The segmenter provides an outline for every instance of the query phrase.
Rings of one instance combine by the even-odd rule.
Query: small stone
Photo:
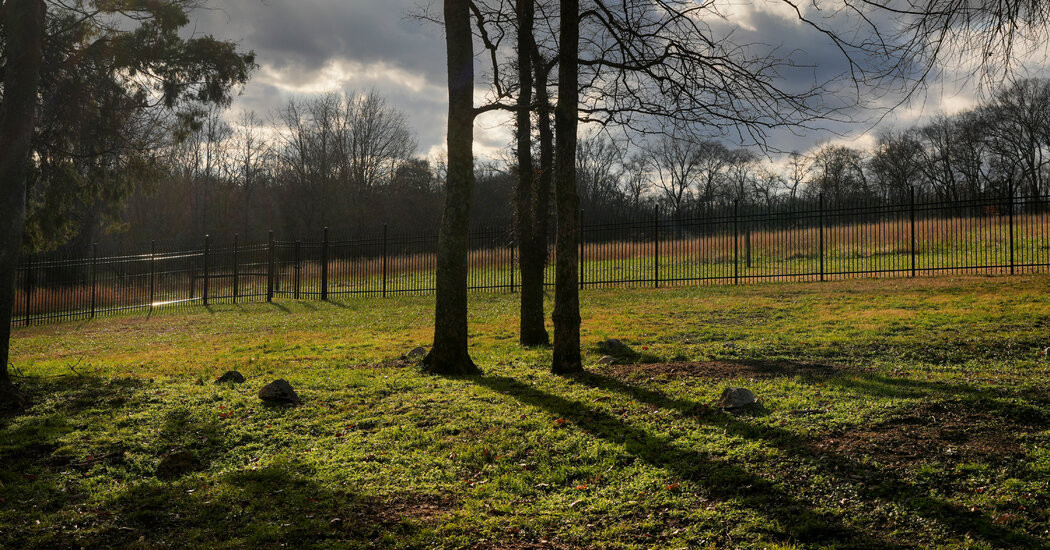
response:
[[[616,358],[611,355],[606,355],[597,360],[598,364],[604,365],[608,365],[616,363]]]
[[[407,353],[405,357],[412,358],[416,358],[421,359],[425,357],[427,353],[426,349],[422,347],[416,347]]]
[[[156,476],[161,479],[172,479],[186,474],[196,469],[197,463],[193,453],[189,451],[179,451],[162,455],[161,459],[157,467]]]
[[[599,343],[598,346],[599,350],[609,355],[619,357],[632,356],[637,354],[631,348],[618,339],[610,338]]]
[[[239,384],[245,382],[245,378],[240,372],[233,370],[235,371],[228,371],[214,381],[216,384],[221,383],[234,383]]]
[[[756,399],[753,393],[749,390],[745,388],[730,387],[725,389],[722,393],[719,403],[722,408],[727,409],[738,409],[750,406],[756,404]]]
[[[262,400],[270,403],[287,404],[302,404],[301,400],[289,383],[283,379],[278,379],[263,387],[259,392],[258,397]]]

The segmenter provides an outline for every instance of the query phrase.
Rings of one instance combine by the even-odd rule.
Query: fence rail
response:
[[[654,211],[650,215],[606,220],[580,215],[580,288],[620,285],[747,284],[763,281],[822,281],[855,277],[914,277],[953,273],[1015,274],[1045,271],[1050,264],[1050,196],[916,202],[914,197],[906,204],[824,205],[799,209],[762,209],[732,205],[675,213]],[[164,251],[155,244],[146,252],[100,256],[96,246],[77,255],[51,252],[19,259],[13,325],[88,318],[121,312],[287,298],[332,300],[361,296],[391,296],[434,292],[437,233],[390,234],[384,229],[380,234],[330,241],[327,228],[320,240],[277,240],[272,234],[266,243],[218,242],[205,235],[198,249]],[[475,291],[514,291],[520,283],[513,230],[508,226],[473,229],[470,240],[468,288]],[[553,262],[548,261],[546,283],[553,284]]]

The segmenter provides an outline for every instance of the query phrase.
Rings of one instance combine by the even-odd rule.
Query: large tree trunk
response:
[[[544,309],[543,271],[547,250],[536,248],[536,230],[541,221],[546,222],[546,213],[539,210],[539,190],[533,165],[531,116],[533,83],[532,64],[534,0],[517,0],[518,33],[517,47],[520,91],[518,97],[516,118],[519,179],[516,200],[520,271],[522,276],[520,315],[520,343],[524,346],[545,346],[549,344],[549,338],[545,328]]]
[[[577,140],[579,17],[578,0],[562,0],[561,5],[558,98],[555,114],[555,172],[557,223],[554,324],[554,338],[552,372],[559,374],[569,374],[581,371],[579,290],[578,286],[579,198],[576,186],[575,159]]]
[[[448,168],[444,209],[440,229],[437,257],[434,346],[424,360],[424,370],[441,374],[473,374],[478,372],[468,353],[467,301],[468,247],[470,209],[474,184],[473,161],[473,86],[474,82],[472,33],[470,26],[469,0],[444,0],[448,70],[449,107],[447,145],[448,149]]]
[[[0,104],[0,231],[0,341],[0,409],[22,407],[25,403],[24,397],[13,384],[8,373],[12,311],[14,303],[15,265],[20,252],[26,213],[26,182],[31,142],[34,128],[44,31],[45,4],[40,0],[8,0],[5,4],[6,18],[4,22],[7,64],[3,100]]]

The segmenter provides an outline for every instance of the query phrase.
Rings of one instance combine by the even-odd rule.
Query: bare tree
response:
[[[767,208],[772,208],[776,205],[781,192],[786,186],[786,180],[782,174],[768,166],[763,166],[756,169],[750,180],[751,194],[758,202]]]
[[[923,176],[922,161],[923,156],[922,145],[912,132],[897,132],[887,131],[879,135],[867,164],[874,184],[881,198],[889,200],[900,201],[907,200],[913,186],[921,188],[921,180]]]
[[[697,202],[707,204],[714,202],[723,189],[727,175],[726,170],[733,157],[732,152],[724,145],[716,141],[706,140],[698,143],[696,147],[697,161]]]
[[[758,166],[758,156],[745,149],[731,150],[726,167],[725,182],[723,193],[728,200],[744,203],[750,201],[753,184]]]
[[[581,318],[579,306],[578,272],[577,268],[579,233],[579,197],[577,191],[575,154],[577,141],[579,98],[579,64],[580,16],[578,0],[562,0],[560,7],[557,106],[555,112],[555,153],[554,162],[557,223],[554,322],[554,338],[552,370],[555,374],[572,374],[583,370],[580,346],[580,332]]]
[[[237,173],[238,186],[243,197],[243,234],[246,238],[251,235],[252,229],[251,225],[253,204],[252,199],[260,187],[266,184],[269,170],[273,155],[271,145],[261,134],[262,122],[254,111],[245,111],[241,116],[234,135],[235,147],[234,154]]]
[[[1047,170],[1050,166],[1050,80],[1022,79],[1002,88],[993,96],[993,101],[985,107],[986,132],[989,145],[999,162],[1000,170],[1010,183],[1009,188],[1014,194],[1043,195],[1047,190],[1045,179]],[[955,135],[953,144],[957,146],[962,137]]]
[[[467,294],[469,220],[474,182],[473,159],[473,125],[476,111],[473,106],[474,73],[473,44],[470,16],[470,0],[444,0],[444,9],[448,70],[449,110],[448,115],[448,170],[444,212],[442,217],[437,257],[435,323],[433,347],[424,359],[424,368],[429,372],[444,374],[470,374],[479,372],[468,353]]]
[[[810,166],[809,159],[797,151],[793,151],[788,155],[787,168],[787,175],[785,179],[785,188],[792,202],[798,198],[803,185],[807,180],[809,174]]]
[[[542,279],[537,283],[534,279],[537,272],[529,267],[544,260],[534,256],[535,250],[530,245],[534,238],[535,220],[541,216],[533,210],[536,203],[536,177],[532,153],[532,124],[531,120],[534,82],[532,48],[535,7],[533,0],[517,0],[516,6],[517,24],[518,91],[516,117],[517,147],[516,151],[518,176],[515,204],[516,225],[519,242],[519,262],[523,280],[521,292],[520,323],[519,327],[520,343],[524,346],[546,345],[549,341],[544,322],[542,295]],[[541,295],[531,295],[538,290]]]
[[[822,194],[830,201],[840,202],[852,199],[863,198],[868,196],[866,180],[863,170],[864,160],[862,151],[847,146],[826,144],[818,149],[812,156],[812,185],[806,188],[813,195]]]
[[[886,0],[845,0],[846,7],[862,13],[875,9],[880,15],[889,17],[892,21],[884,27],[898,29],[893,39],[900,50],[915,58],[913,64],[927,73],[938,70],[938,65],[954,67],[960,74],[976,74],[989,81],[997,82],[1011,74],[1012,70],[1022,64],[1026,54],[1038,52],[1044,48],[1050,35],[1050,12],[1044,0]]]
[[[577,142],[576,161],[577,185],[580,195],[581,207],[587,212],[598,214],[602,210],[616,204],[621,192],[621,183],[623,172],[624,149],[612,140],[602,134],[593,134],[582,138]]]
[[[959,138],[952,152],[959,176],[966,191],[967,196],[971,198],[978,198],[982,196],[988,191],[991,184],[988,159],[991,153],[987,133],[989,126],[993,121],[989,119],[990,113],[983,108],[956,114],[956,130]],[[920,180],[916,185],[925,185]]]
[[[388,106],[385,100],[376,90],[362,96],[352,94],[348,95],[343,105],[342,122],[338,138],[340,147],[340,161],[346,165],[340,168],[348,171],[351,185],[356,189],[369,190],[387,182],[402,163],[406,162],[415,150],[417,145],[403,113]]]
[[[700,144],[689,138],[682,138],[675,136],[665,136],[647,150],[649,165],[654,178],[654,187],[660,191],[665,203],[669,205],[675,215],[680,214],[683,207],[693,195],[695,185],[701,174],[701,158],[699,150]]]
[[[641,154],[636,154],[630,158],[624,168],[623,187],[623,193],[626,201],[626,205],[629,210],[636,211],[642,207],[643,199],[650,191],[651,185],[647,167],[648,163],[646,157]]]
[[[921,164],[924,180],[940,200],[952,200],[958,197],[958,191],[955,166],[954,168],[955,157],[952,153],[956,148],[957,137],[953,118],[945,116],[938,116],[916,131],[917,138],[921,141],[923,156]]]

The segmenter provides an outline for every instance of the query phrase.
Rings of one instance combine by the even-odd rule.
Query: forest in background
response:
[[[97,242],[104,251],[145,249],[153,239],[171,246],[197,245],[204,234],[262,242],[270,229],[282,238],[317,238],[325,226],[339,238],[376,234],[386,225],[393,232],[436,231],[440,218],[445,172],[444,158],[421,158],[409,119],[379,94],[349,92],[292,99],[274,113],[235,113],[217,106],[207,111],[197,124],[180,130],[177,120],[154,119],[149,111],[123,129],[137,134],[110,161],[121,170],[86,172],[83,180],[94,182],[60,224],[50,223],[56,208],[42,182],[50,176],[41,168],[30,188],[30,223],[26,238],[28,250],[83,250]],[[734,202],[758,208],[814,205],[822,194],[829,204],[865,202],[907,203],[912,190],[931,200],[963,200],[972,198],[1045,195],[1050,174],[1050,80],[1024,78],[1002,86],[977,108],[935,118],[922,126],[881,131],[870,148],[828,142],[806,153],[796,151],[774,156],[720,142],[682,134],[635,140],[615,139],[607,132],[591,132],[578,141],[576,163],[580,204],[589,219],[627,218],[660,209],[669,214]],[[475,225],[509,224],[514,216],[515,158],[509,147],[500,157],[476,162]]]

